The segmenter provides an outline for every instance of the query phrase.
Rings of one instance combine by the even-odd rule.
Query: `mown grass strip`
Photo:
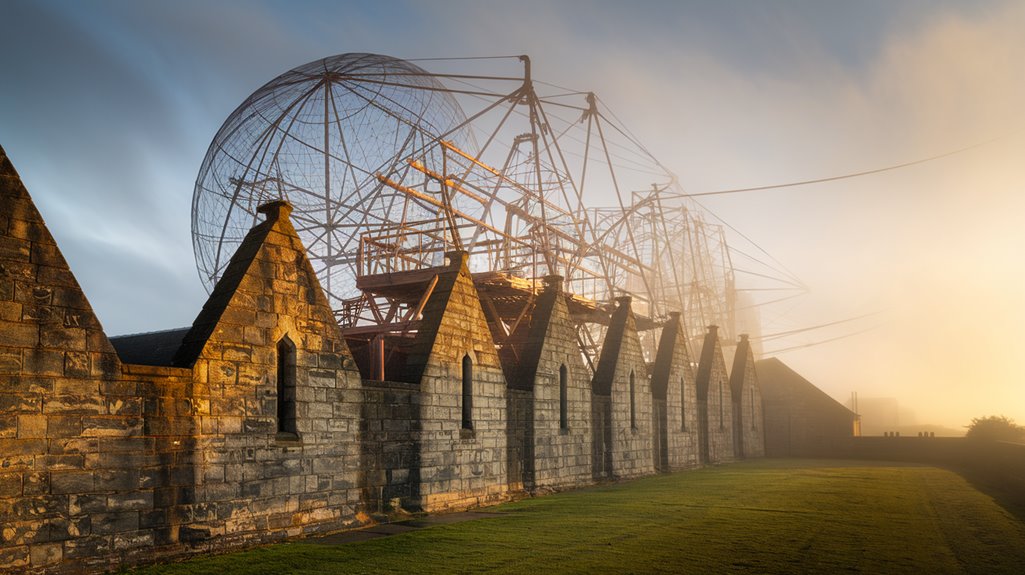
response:
[[[928,466],[834,461],[768,460],[752,461],[552,495],[499,506],[502,517],[444,525],[371,541],[332,546],[296,542],[136,571],[140,575],[172,575],[398,573],[692,573],[743,571],[762,573],[1025,573],[1025,526],[954,473]]]

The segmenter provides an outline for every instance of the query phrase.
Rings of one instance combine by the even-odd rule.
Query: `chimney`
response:
[[[257,206],[257,212],[266,215],[266,221],[275,221],[281,218],[288,219],[293,209],[292,205],[286,200],[275,200]]]

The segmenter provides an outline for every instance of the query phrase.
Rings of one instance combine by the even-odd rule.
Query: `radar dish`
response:
[[[286,199],[293,205],[292,220],[307,249],[312,264],[333,306],[358,293],[354,280],[362,239],[378,231],[385,236],[406,225],[437,218],[436,209],[382,181],[401,182],[404,190],[427,189],[429,171],[442,172],[441,138],[456,140],[466,149],[474,147],[470,136],[461,129],[466,120],[459,105],[434,76],[406,61],[375,54],[343,54],[311,62],[282,74],[253,93],[227,119],[214,138],[199,171],[193,198],[192,235],[198,270],[207,290],[211,291],[248,231],[261,220],[256,210],[259,205],[275,199]]]

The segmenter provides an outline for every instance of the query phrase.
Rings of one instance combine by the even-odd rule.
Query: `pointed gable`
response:
[[[657,399],[667,399],[669,382],[674,366],[682,366],[685,371],[689,369],[689,355],[685,344],[686,338],[683,332],[682,320],[679,312],[670,312],[670,318],[663,328],[659,343],[655,361],[652,371],[652,394]]]
[[[510,346],[515,349],[515,355],[509,354],[503,358],[503,364],[506,368],[506,373],[511,375],[509,383],[510,387],[528,390],[533,389],[540,361],[546,345],[551,339],[556,338],[562,341],[575,339],[575,335],[570,332],[572,328],[566,322],[552,321],[556,317],[568,317],[568,308],[561,287],[562,276],[546,276],[545,281],[545,288],[537,298],[528,323],[516,331],[510,338]]]
[[[785,405],[798,409],[797,400],[815,406],[816,411],[828,412],[840,418],[853,420],[859,417],[854,412],[830,396],[777,358],[772,357],[755,362],[755,367],[758,373],[763,397],[766,404]]]
[[[243,340],[246,327],[256,328],[262,314],[278,314],[288,307],[297,312],[299,307],[306,307],[300,315],[309,316],[308,323],[314,323],[337,351],[349,356],[328,302],[300,240],[289,218],[292,208],[286,201],[276,201],[259,206],[258,211],[266,216],[265,220],[251,229],[238,248],[192,326],[184,337],[173,361],[175,366],[190,367],[196,362],[218,330],[235,332],[234,339]],[[284,294],[275,293],[275,287],[285,290]]]
[[[742,334],[738,342],[730,375],[730,384],[733,397],[735,402],[741,398],[745,384],[753,385],[754,371],[754,360],[752,351],[747,334]]]
[[[420,383],[429,363],[433,360],[454,365],[460,362],[463,354],[470,349],[487,357],[481,359],[500,368],[492,336],[467,264],[468,254],[464,251],[446,252],[449,263],[447,269],[439,270],[437,283],[422,311],[422,317],[416,336],[407,356],[400,380],[411,383]]]
[[[593,392],[600,395],[610,395],[611,393],[624,342],[627,338],[638,339],[635,320],[631,307],[631,300],[629,296],[616,298],[618,306],[611,316],[609,327],[606,333],[600,357],[593,379]]]
[[[93,310],[6,152],[0,147],[0,347],[0,370],[80,377],[98,371],[111,375],[119,371],[116,355]]]
[[[696,377],[697,392],[699,400],[707,400],[709,388],[713,373],[717,367],[721,368],[720,372],[725,374],[725,362],[717,334],[718,326],[709,326],[703,341]]]

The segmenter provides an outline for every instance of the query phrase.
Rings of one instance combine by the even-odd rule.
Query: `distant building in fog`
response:
[[[763,399],[765,435],[765,455],[769,457],[827,457],[839,454],[847,440],[854,435],[859,416],[831,397],[776,358],[767,358],[755,363]]]
[[[897,430],[903,424],[909,424],[911,421],[902,421],[900,406],[896,398],[882,397],[871,397],[867,398],[858,396],[856,412],[861,416],[861,431],[864,436],[877,436]],[[846,406],[851,408],[850,401]]]

